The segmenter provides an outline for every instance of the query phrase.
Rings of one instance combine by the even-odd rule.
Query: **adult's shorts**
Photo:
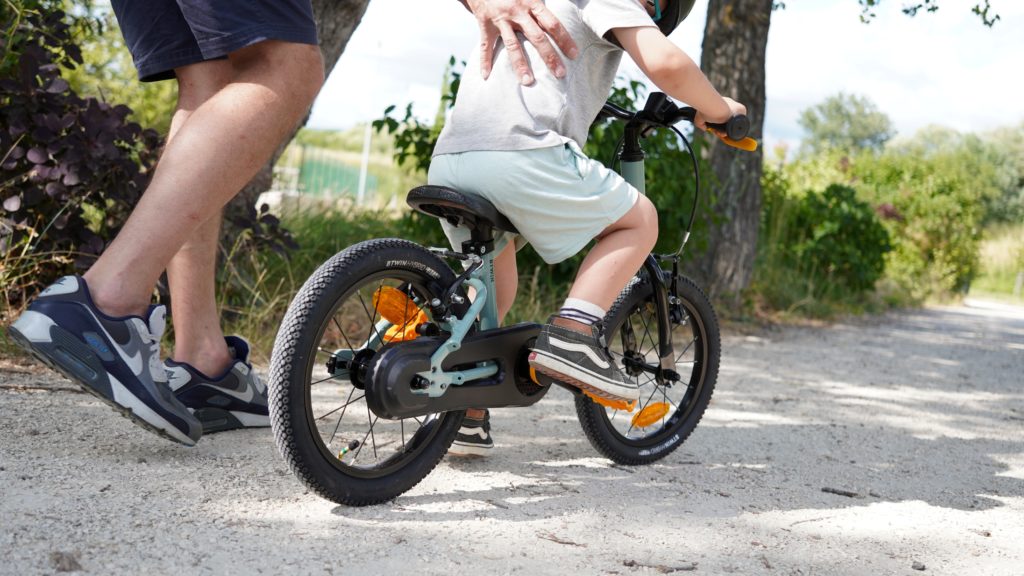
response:
[[[625,216],[637,201],[640,193],[618,174],[586,156],[572,140],[563,145],[520,151],[474,151],[434,156],[428,171],[428,184],[451,187],[464,193],[478,195],[490,201],[519,231],[519,238],[507,232],[496,234],[495,251],[499,251],[512,240],[521,249],[527,241],[547,263],[553,264],[573,256],[609,226]],[[460,251],[462,242],[470,238],[469,230],[441,220],[445,233],[454,248]]]
[[[205,61],[224,58],[234,51],[267,40],[275,40],[307,44],[317,44],[317,33],[310,0],[112,0],[113,9],[141,80],[152,81],[174,78],[174,68]]]

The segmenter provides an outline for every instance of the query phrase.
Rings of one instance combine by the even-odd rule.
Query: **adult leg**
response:
[[[232,80],[188,115],[166,147],[151,183],[120,234],[85,276],[97,306],[110,315],[137,314],[145,309],[159,276],[190,237],[251,179],[284,137],[304,115],[322,83],[323,67],[318,48],[310,45],[267,41],[234,52],[228,57],[235,73]]]
[[[167,268],[176,338],[172,357],[178,361],[189,364],[204,374],[217,375],[229,366],[232,360],[221,329],[215,294],[215,271],[222,214],[219,210],[202,224],[174,256]],[[234,75],[234,68],[230,60],[213,60],[175,69],[179,89],[178,104],[167,139],[172,142],[181,128],[198,108],[230,83]]]

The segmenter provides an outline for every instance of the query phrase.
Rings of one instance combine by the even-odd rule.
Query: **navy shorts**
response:
[[[265,40],[274,40],[317,45],[317,35],[310,0],[112,0],[112,6],[141,81],[153,81],[174,78],[174,68],[205,61],[224,58],[232,52]]]

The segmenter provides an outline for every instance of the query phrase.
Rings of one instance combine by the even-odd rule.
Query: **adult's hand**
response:
[[[578,49],[572,38],[553,13],[547,8],[542,0],[464,0],[477,19],[480,27],[481,45],[481,72],[484,79],[491,73],[495,45],[500,37],[509,56],[511,64],[523,85],[533,84],[534,77],[516,33],[520,31],[537,50],[547,66],[557,78],[564,77],[566,71],[561,57],[552,44],[551,39],[565,55],[574,59],[578,54]]]

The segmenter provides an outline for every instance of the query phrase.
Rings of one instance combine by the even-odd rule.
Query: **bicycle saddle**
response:
[[[446,220],[453,225],[461,225],[473,229],[490,228],[514,233],[518,233],[516,227],[487,200],[481,197],[463,193],[448,187],[427,185],[415,188],[407,194],[407,203],[413,209],[430,216]]]

